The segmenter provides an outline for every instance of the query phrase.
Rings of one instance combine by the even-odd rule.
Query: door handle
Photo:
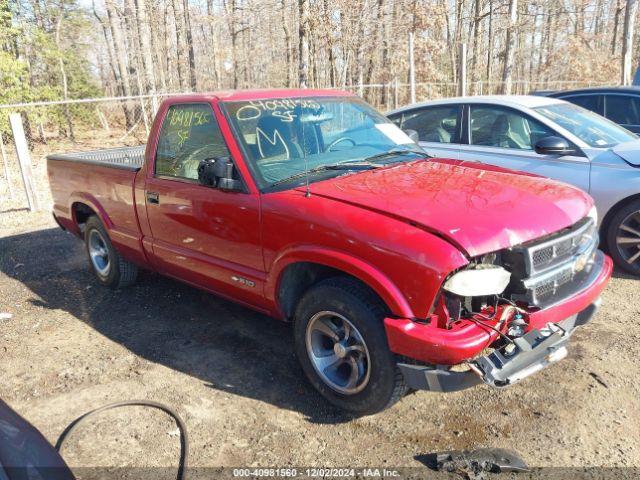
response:
[[[159,195],[157,192],[153,192],[147,191],[146,194],[146,196],[148,203],[157,204],[159,204]]]

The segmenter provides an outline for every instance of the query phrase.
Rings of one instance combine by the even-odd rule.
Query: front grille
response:
[[[574,289],[570,287],[590,273],[598,243],[598,236],[595,222],[590,218],[586,218],[571,227],[551,235],[507,250],[503,255],[505,266],[512,271],[512,279],[508,289],[514,299],[526,301],[530,305],[543,308],[563,298]]]

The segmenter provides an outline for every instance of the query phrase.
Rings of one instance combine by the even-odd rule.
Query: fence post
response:
[[[459,96],[466,96],[467,88],[466,70],[467,58],[467,47],[466,43],[460,43],[459,64],[459,83],[458,92]]]
[[[29,208],[32,212],[39,210],[37,195],[33,181],[31,166],[31,159],[20,113],[12,113],[9,117],[16,151],[23,181],[24,190],[28,200]]]
[[[398,107],[399,100],[398,83],[398,78],[396,77],[395,76],[393,80],[394,90],[394,106],[393,104],[394,109]]]
[[[414,50],[414,36],[413,32],[409,32],[409,72],[410,94],[410,104],[416,103],[416,96],[415,73]]]

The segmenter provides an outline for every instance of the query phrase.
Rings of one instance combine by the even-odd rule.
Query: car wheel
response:
[[[296,308],[294,328],[294,340],[296,353],[303,370],[313,386],[331,403],[341,409],[356,415],[372,414],[383,410],[398,401],[408,391],[403,376],[398,368],[394,354],[389,349],[383,323],[385,308],[381,302],[369,289],[353,279],[338,277],[320,282],[309,290],[303,297]]]
[[[99,282],[103,285],[115,289],[126,287],[134,283],[137,277],[138,269],[136,265],[123,259],[113,246],[105,229],[100,220],[96,216],[92,216],[87,220],[84,234],[85,240],[85,244],[91,267]]]
[[[607,231],[607,245],[610,254],[617,266],[631,274],[640,276],[640,200],[637,200],[625,206],[616,212],[609,223]]]

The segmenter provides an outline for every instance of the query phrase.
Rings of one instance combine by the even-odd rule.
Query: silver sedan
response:
[[[595,200],[600,222],[601,237],[605,246],[618,266],[635,275],[640,275],[640,139],[634,134],[596,114],[575,105],[558,99],[533,96],[477,96],[446,99],[416,104],[389,112],[387,116],[402,129],[416,131],[421,145],[430,155],[485,163],[536,174],[572,184],[590,193]]]

